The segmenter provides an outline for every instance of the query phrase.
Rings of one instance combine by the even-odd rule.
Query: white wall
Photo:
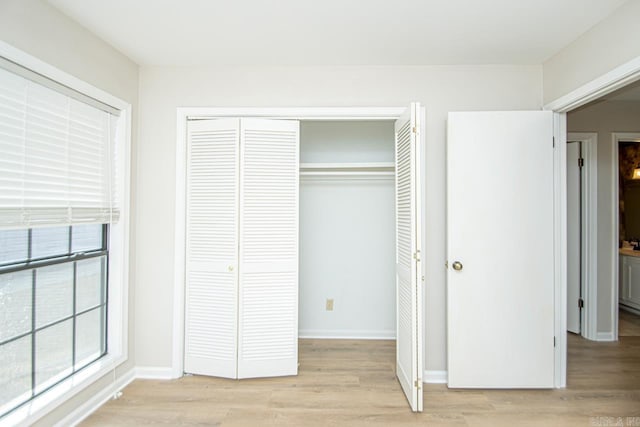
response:
[[[137,101],[138,89],[138,66],[122,54],[77,23],[43,0],[1,0],[0,5],[0,39],[42,60],[109,93],[133,104]]]
[[[383,121],[302,121],[300,128],[301,145],[300,150],[300,163],[321,163],[394,162],[395,157],[394,150],[395,139],[394,128],[394,121],[390,120]]]
[[[465,110],[513,110],[542,108],[541,66],[317,67],[220,67],[186,68],[142,67],[140,71],[140,128],[138,174],[138,241],[136,303],[136,361],[143,366],[171,366],[172,326],[175,185],[176,107],[181,106],[262,106],[273,107],[296,106],[406,106],[412,101],[421,101],[427,108],[425,185],[426,203],[424,246],[426,253],[425,332],[426,354],[426,369],[431,370],[446,370],[445,257],[445,120],[448,111]]]
[[[638,32],[638,23],[640,19],[640,1],[634,0],[629,0],[620,7],[609,16],[545,62],[543,66],[544,90],[544,104],[553,101],[621,65],[640,56],[640,46]],[[571,21],[566,23],[571,26]]]
[[[299,331],[301,337],[394,338],[396,325],[395,310],[395,182],[394,178],[367,180],[343,178],[328,180],[324,177],[309,177],[301,176],[300,187]],[[321,121],[302,121],[301,126],[300,162],[329,163],[372,162],[394,162],[394,121],[325,122]],[[328,298],[334,299],[334,309],[327,312],[325,303]]]
[[[611,333],[613,326],[611,320],[611,282],[612,268],[619,268],[612,265],[612,250],[618,239],[618,232],[612,233],[613,212],[617,212],[617,201],[612,200],[612,190],[617,183],[617,177],[613,177],[612,166],[614,162],[612,148],[612,132],[640,132],[640,102],[626,101],[613,102],[609,101],[590,104],[567,114],[567,126],[568,132],[598,132],[597,158],[598,162],[597,190],[598,194],[597,214],[598,246],[597,250],[598,266],[597,288],[598,292],[597,315],[597,333]]]
[[[132,177],[135,177],[135,155],[137,120],[138,80],[138,66],[113,48],[42,0],[1,0],[0,5],[0,39],[9,44],[132,104],[133,113],[132,134]],[[134,347],[133,343],[134,331],[133,313],[134,301],[134,276],[135,270],[134,255],[135,249],[132,229],[130,268],[130,301],[128,360],[115,369],[115,374],[107,375],[38,421],[37,425],[50,426],[67,415],[114,381],[133,368],[134,362]],[[135,203],[132,203],[131,212],[132,222],[135,217]],[[135,186],[132,182],[132,201],[135,197]]]

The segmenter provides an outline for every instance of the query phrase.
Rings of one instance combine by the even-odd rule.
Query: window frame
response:
[[[0,424],[7,423],[11,425],[34,423],[93,384],[102,385],[99,389],[83,400],[88,401],[114,388],[113,393],[117,391],[118,386],[123,387],[123,382],[115,380],[119,376],[132,381],[133,375],[117,373],[115,369],[129,359],[128,344],[129,337],[128,312],[129,282],[130,184],[131,121],[132,109],[131,104],[57,68],[0,40],[0,56],[56,82],[113,107],[121,112],[117,119],[116,150],[116,168],[118,172],[114,184],[120,209],[120,217],[117,223],[109,225],[108,250],[107,298],[109,302],[107,310],[107,354],[66,379],[0,418]],[[109,382],[98,381],[104,377],[113,379]],[[88,402],[81,402],[80,407]]]
[[[106,324],[108,312],[108,245],[108,224],[93,224],[99,228],[100,238],[100,245],[89,249],[73,250],[73,231],[76,225],[49,227],[45,229],[66,229],[65,238],[67,250],[51,254],[44,257],[33,257],[33,228],[26,229],[27,252],[24,258],[0,265],[0,276],[26,272],[31,276],[31,327],[27,330],[5,339],[0,340],[0,347],[27,337],[31,338],[30,351],[31,355],[30,368],[31,385],[30,390],[31,397],[0,415],[7,415],[54,387],[59,383],[74,375],[106,355],[108,351],[107,332]],[[70,265],[73,273],[72,290],[72,306],[71,313],[37,326],[37,304],[33,303],[38,300],[39,276],[39,271],[61,265]],[[50,379],[41,384],[37,383],[37,364],[40,356],[37,351],[37,342],[36,337],[39,333],[57,326],[68,321],[72,322],[71,360],[70,373],[60,372]],[[104,326],[101,330],[100,341],[100,354],[88,363],[77,358],[77,331],[78,320],[81,316],[97,310],[99,310]],[[100,259],[101,269],[99,293],[99,304],[78,310],[78,264],[93,259]],[[14,400],[22,396],[15,396]]]

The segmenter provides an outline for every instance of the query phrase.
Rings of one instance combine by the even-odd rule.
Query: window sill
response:
[[[111,355],[107,355],[92,364],[84,368],[79,372],[70,377],[28,402],[10,412],[0,419],[0,425],[10,425],[14,426],[21,425],[30,425],[46,415],[100,379],[108,374],[113,373],[113,383],[116,383],[115,372],[115,368],[126,360],[126,356],[122,355],[118,356]]]

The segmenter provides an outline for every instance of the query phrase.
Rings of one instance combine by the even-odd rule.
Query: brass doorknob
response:
[[[453,269],[457,271],[461,271],[463,268],[463,264],[461,262],[457,261],[454,261],[452,265]]]

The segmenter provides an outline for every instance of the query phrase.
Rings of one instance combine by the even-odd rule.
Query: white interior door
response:
[[[448,267],[447,272],[448,328],[448,382],[450,387],[493,388],[553,388],[554,358],[554,336],[553,153],[553,120],[551,111],[473,112],[448,113],[447,174],[447,223]]]
[[[238,378],[296,375],[298,363],[298,211],[299,189],[299,122],[285,120],[241,119],[240,214],[239,324],[238,361]]]
[[[185,353],[184,358],[184,371],[190,373],[233,378],[237,378],[237,269],[238,249],[239,139],[239,119],[189,121],[188,128],[186,232]]]
[[[421,170],[420,166],[423,123],[421,123],[422,112],[419,104],[414,103],[395,124],[396,180],[396,292],[397,314],[396,355],[396,374],[413,411],[422,411],[423,404],[422,373],[423,354],[422,337],[422,282],[420,241],[421,231]]]
[[[581,154],[581,142],[569,142],[567,146],[567,267],[567,330],[577,334],[581,334],[581,308],[580,308],[582,272],[582,211],[581,207],[582,201],[581,168],[580,164]]]

